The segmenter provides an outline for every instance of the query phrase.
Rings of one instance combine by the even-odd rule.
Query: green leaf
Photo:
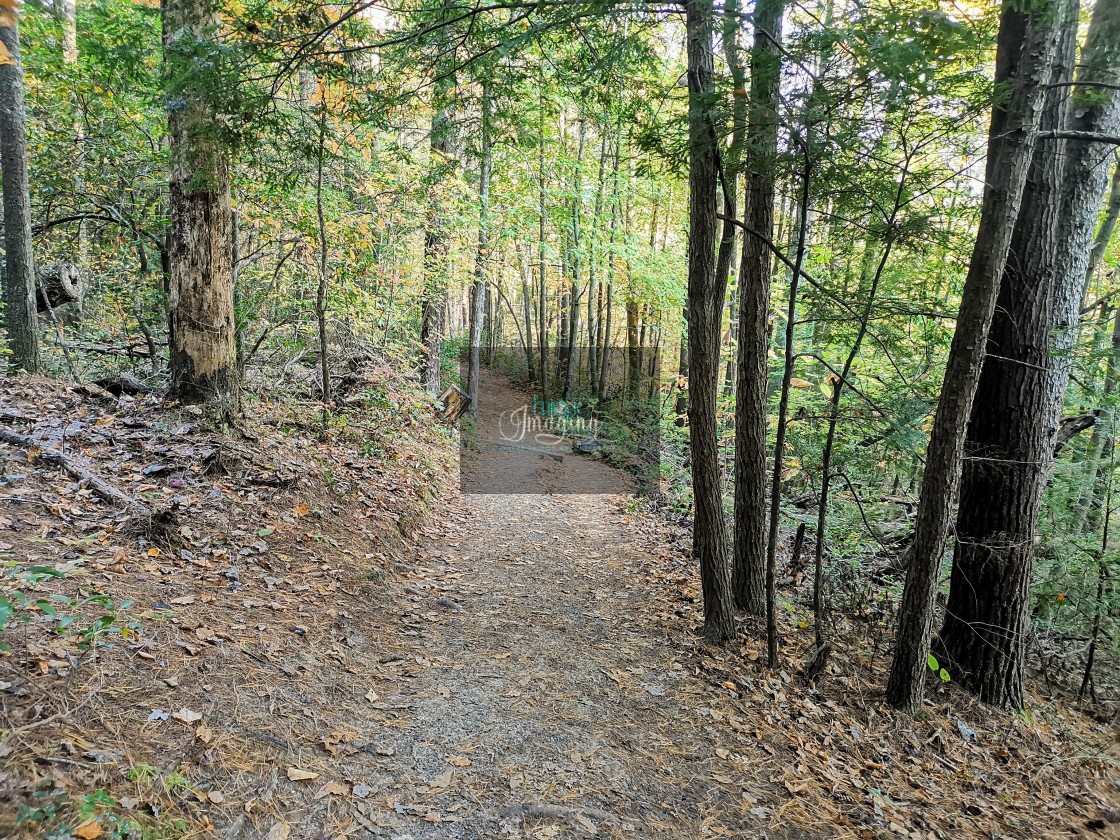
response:
[[[941,668],[939,672],[940,679],[944,682],[950,682],[950,676],[949,672],[945,669]]]
[[[933,654],[929,654],[927,658],[927,663],[929,668],[934,671],[937,671],[940,667],[939,663],[937,659]]]
[[[53,605],[46,599],[41,599],[35,602],[41,612],[53,618],[57,616],[57,611]]]
[[[260,537],[266,537],[274,533],[274,529],[265,527],[259,530],[257,535]]]
[[[36,574],[49,576],[59,578],[65,577],[65,573],[52,567],[44,566],[32,566],[27,569],[27,574]]]

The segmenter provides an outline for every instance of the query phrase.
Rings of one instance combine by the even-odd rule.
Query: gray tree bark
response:
[[[1063,298],[1072,298],[1076,313],[1084,271],[1065,272],[1058,261],[1062,182],[1067,173],[1064,141],[1041,142],[1035,150],[1000,287],[965,443],[949,600],[938,647],[954,680],[974,691],[986,702],[1017,708],[1023,703],[1023,668],[1029,622],[1027,607],[1035,525],[1052,453],[1065,381],[1063,361],[1051,348],[1052,334],[1062,318]],[[1045,131],[1065,124],[1066,91],[1056,85],[1070,78],[1075,51],[1076,15],[1070,14],[1064,24],[1041,124]]]
[[[718,391],[720,334],[727,276],[717,276],[714,261],[717,229],[718,142],[714,122],[716,105],[713,82],[713,0],[687,0],[686,11],[689,105],[689,179],[690,185],[688,263],[689,416],[694,502],[693,555],[700,567],[704,605],[704,636],[713,641],[729,640],[735,636],[734,612],[717,435],[716,400]]]
[[[2,172],[5,258],[3,284],[5,322],[10,353],[9,366],[15,369],[35,374],[41,368],[35,298],[35,266],[33,254],[25,130],[25,108],[22,64],[20,58],[18,20],[14,5],[6,3],[0,10],[0,165]]]
[[[921,706],[933,616],[934,594],[940,575],[953,503],[957,492],[967,424],[976,392],[988,334],[1039,129],[1040,112],[1055,53],[1060,20],[1069,0],[1043,0],[1022,11],[1014,0],[1004,0],[997,46],[996,87],[1009,89],[1005,99],[993,107],[981,218],[929,443],[916,520],[912,555],[900,608],[897,639],[887,687],[887,701],[896,708],[915,714]]]
[[[751,56],[751,88],[746,146],[749,158],[745,198],[746,220],[739,276],[739,314],[736,401],[734,540],[734,590],[737,605],[753,615],[761,615],[766,607],[765,575],[767,551],[767,444],[768,418],[767,394],[770,303],[772,258],[767,243],[751,231],[773,240],[778,120],[776,111],[781,70],[781,25],[786,0],[760,0],[754,18],[755,33]]]

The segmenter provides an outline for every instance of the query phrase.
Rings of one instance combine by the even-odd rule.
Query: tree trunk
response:
[[[973,407],[968,432],[957,523],[957,539],[945,622],[940,638],[954,677],[989,703],[1016,708],[1023,706],[1023,677],[1029,622],[1028,599],[1036,522],[1049,469],[1069,370],[1068,355],[1075,335],[1093,229],[1107,180],[1107,150],[1093,149],[1090,154],[1069,148],[1078,141],[1049,140],[1037,147],[1004,276],[980,380],[980,395]],[[1099,74],[1120,37],[1120,16],[1112,3],[1097,5],[1081,64]],[[1075,9],[1065,28],[1053,83],[1067,83],[1072,71],[1076,24]],[[1066,125],[1066,88],[1055,88],[1048,97],[1047,128]],[[1107,102],[1100,112],[1105,124],[1084,125],[1084,111],[1073,112],[1080,130],[1107,131],[1116,106]],[[1102,98],[1100,90],[1093,90],[1094,102]]]
[[[478,411],[481,344],[483,328],[487,311],[487,262],[489,258],[489,211],[492,152],[491,125],[491,95],[489,86],[484,83],[482,91],[479,175],[479,220],[474,282],[472,291],[468,369],[468,391],[471,415],[477,419]]]
[[[1086,269],[1085,286],[1088,288],[1104,255],[1110,241],[1120,215],[1120,154],[1114,158],[1112,180],[1109,198],[1104,217],[1096,236]]]
[[[771,271],[772,261],[767,244],[759,237],[773,237],[778,120],[776,111],[781,70],[781,25],[786,0],[760,0],[754,20],[755,33],[751,56],[751,93],[746,145],[750,154],[745,195],[747,229],[744,233],[738,285],[739,300],[736,401],[734,540],[734,591],[737,605],[752,615],[761,615],[766,607],[765,585],[767,517],[767,446],[768,418],[767,393]]]
[[[582,165],[586,139],[586,121],[580,118],[575,171],[573,177],[571,220],[571,248],[569,256],[569,262],[571,273],[571,287],[569,297],[568,327],[569,339],[563,373],[563,397],[567,399],[572,386],[573,369],[576,365],[576,348],[579,343],[580,324],[581,276],[581,247],[582,235],[581,222],[583,195],[583,184]]]
[[[688,388],[687,383],[689,375],[689,341],[687,327],[689,319],[687,302],[682,311],[681,334],[679,344],[678,367],[678,391],[674,406],[674,412],[676,416],[674,422],[676,426],[683,427],[687,422],[688,399],[687,400]]]
[[[537,371],[534,352],[534,342],[532,324],[532,297],[528,256],[519,249],[520,267],[520,273],[522,292],[524,322],[525,326],[524,343],[526,357],[528,383],[536,383]]]
[[[718,443],[716,405],[719,377],[719,346],[726,277],[717,276],[714,263],[717,224],[718,144],[714,120],[712,24],[712,0],[687,0],[686,13],[689,101],[689,178],[690,182],[688,264],[689,351],[691,370],[689,378],[689,414],[694,502],[693,556],[700,566],[704,605],[704,636],[713,641],[729,640],[736,636]]]
[[[55,10],[62,24],[63,34],[63,44],[62,55],[64,63],[73,78],[72,84],[76,91],[78,80],[77,15],[77,0],[55,0]],[[85,193],[85,186],[83,174],[85,157],[85,138],[80,98],[74,93],[71,103],[74,118],[72,128],[75,153],[73,181],[75,193],[74,207],[79,210]],[[84,266],[88,255],[88,227],[85,219],[80,219],[77,224],[77,236],[75,262]]]
[[[589,384],[590,393],[598,394],[599,355],[598,350],[601,326],[598,314],[598,304],[601,293],[598,282],[596,255],[596,245],[604,195],[607,159],[607,140],[605,132],[600,138],[599,169],[591,228],[588,258],[588,300],[587,304],[588,318]]]
[[[422,348],[421,375],[422,385],[433,398],[441,392],[441,356],[448,274],[448,261],[450,246],[447,233],[448,210],[436,184],[430,195],[423,259],[425,285],[422,299],[420,337]],[[449,174],[455,166],[452,157],[454,127],[450,102],[455,88],[455,80],[450,68],[454,61],[454,54],[445,50],[443,59],[437,63],[432,99],[433,114],[430,131],[430,167]],[[451,0],[443,0],[443,11],[445,15]]]
[[[1044,0],[1023,11],[1011,0],[1004,0],[997,46],[996,89],[1009,89],[1007,99],[993,107],[981,218],[929,443],[916,521],[910,562],[899,615],[898,635],[887,688],[887,701],[896,708],[915,713],[920,709],[926,672],[935,590],[939,580],[953,503],[959,484],[965,435],[976,392],[986,342],[1039,128],[1039,116],[1056,49],[1057,35],[1068,0]]]
[[[771,475],[765,573],[765,589],[768,656],[768,668],[775,669],[779,666],[776,612],[776,556],[780,514],[781,478],[784,467],[784,445],[788,424],[787,420],[790,388],[796,355],[794,346],[798,289],[806,251],[809,224],[810,188],[812,171],[810,150],[808,144],[812,129],[808,127],[801,142],[804,158],[796,255],[790,278],[786,317],[783,370],[780,388],[773,470]]]
[[[315,310],[318,330],[320,357],[320,372],[322,380],[323,418],[325,427],[327,419],[327,406],[331,399],[330,371],[326,317],[327,292],[329,279],[328,272],[328,248],[323,198],[324,161],[326,134],[326,92],[324,79],[324,88],[321,94],[319,121],[319,143],[317,152],[316,206],[319,240],[319,280],[316,293]]]
[[[543,79],[541,81],[538,147],[538,285],[539,290],[538,311],[538,349],[540,368],[540,386],[546,413],[549,400],[547,299],[546,196],[544,109]]]
[[[634,298],[628,297],[625,305],[627,341],[627,399],[631,404],[636,403],[639,397],[639,386],[641,378],[641,343],[639,327],[639,304]],[[634,294],[632,289],[630,295]]]
[[[228,153],[220,139],[221,121],[204,99],[206,79],[199,79],[195,61],[200,43],[214,43],[220,24],[216,8],[199,0],[164,0],[163,39],[169,86],[168,102],[183,103],[168,109],[168,133],[170,149],[170,242],[169,313],[171,394],[183,402],[208,402],[227,415],[240,410],[233,299],[232,220]]]
[[[6,60],[0,63],[0,166],[2,170],[5,257],[3,283],[3,293],[11,368],[33,373],[40,371],[40,361],[35,296],[35,267],[33,254],[25,134],[25,110],[22,64],[20,58],[17,13],[13,3],[5,3],[0,9],[0,47]]]

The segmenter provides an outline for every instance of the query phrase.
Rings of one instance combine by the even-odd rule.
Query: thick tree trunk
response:
[[[953,679],[991,703],[1013,707],[1022,706],[1025,644],[1028,627],[1027,602],[1035,523],[1050,461],[1061,396],[1049,384],[1061,362],[1051,356],[1050,347],[1060,275],[1057,259],[1061,181],[1064,161],[1062,141],[1052,141],[1036,147],[1000,288],[965,442],[949,600],[939,646]],[[1047,131],[1063,124],[1066,90],[1053,87],[1048,94],[1041,127]],[[1051,82],[1067,82],[1073,58],[1074,30],[1068,25]],[[1084,272],[1073,279],[1078,288]]]
[[[900,609],[898,633],[887,689],[887,701],[896,708],[915,713],[920,708],[927,666],[935,589],[938,584],[953,504],[958,487],[965,435],[977,388],[986,342],[1039,129],[1040,113],[1055,51],[1058,32],[1069,0],[1044,0],[1021,12],[1018,3],[1004,0],[997,48],[996,87],[1009,89],[1007,98],[993,108],[981,219],[965,285],[926,458],[911,558]]]
[[[1029,625],[1028,600],[1035,528],[1053,452],[1087,269],[1093,229],[1107,181],[1108,150],[1075,140],[1040,142],[1035,154],[1001,287],[968,434],[957,523],[957,539],[942,644],[955,678],[989,703],[1016,708],[1023,704],[1023,671]],[[1120,66],[1115,45],[1120,44],[1120,12],[1115,4],[1097,4],[1082,57],[1080,78],[1114,84]],[[1089,104],[1077,101],[1087,93],[1076,88],[1070,113],[1077,130],[1107,134],[1120,120],[1120,98],[1096,88],[1088,93]],[[1070,80],[1075,49],[1076,9],[1065,24],[1053,82],[1062,85]],[[1048,96],[1045,129],[1066,126],[1066,88],[1056,86]]]
[[[489,214],[491,167],[491,96],[489,87],[484,84],[482,92],[479,176],[479,220],[475,267],[475,277],[472,291],[468,367],[468,391],[471,415],[477,418],[478,410],[481,344],[487,305],[487,262],[489,258]]]
[[[768,421],[767,398],[771,271],[772,261],[768,246],[761,237],[773,238],[778,118],[776,113],[781,69],[780,42],[785,0],[761,0],[756,10],[754,42],[751,55],[751,94],[746,146],[750,155],[746,189],[746,226],[740,263],[736,400],[734,554],[734,588],[736,605],[754,615],[761,615],[765,609],[765,573],[767,550],[767,443]]]
[[[693,556],[700,566],[704,604],[704,635],[713,641],[733,639],[735,627],[717,432],[716,404],[719,376],[719,346],[726,277],[717,276],[714,263],[717,220],[718,144],[714,121],[712,33],[712,0],[687,0],[686,9],[689,102],[690,224],[688,249],[689,377],[689,414],[694,502]]]
[[[164,0],[163,35],[171,102],[184,104],[168,108],[168,133],[170,144],[170,243],[169,310],[171,394],[184,402],[209,402],[225,414],[240,410],[233,301],[232,221],[228,154],[221,141],[219,116],[205,100],[194,67],[199,42],[213,41],[219,28],[218,9],[204,0]]]
[[[11,0],[4,0],[0,6],[0,47],[6,60],[0,62],[0,165],[2,176],[5,257],[3,283],[3,295],[11,368],[33,373],[40,371],[40,361],[35,296],[36,274],[33,254],[25,130],[26,116],[16,6]]]

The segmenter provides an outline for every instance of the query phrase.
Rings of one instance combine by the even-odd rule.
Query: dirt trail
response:
[[[698,838],[708,836],[768,837],[767,821],[750,815],[751,797],[738,798],[712,777],[736,772],[715,753],[724,734],[687,675],[678,640],[671,643],[653,617],[653,583],[643,574],[643,557],[621,495],[550,495],[539,490],[573,476],[620,486],[626,480],[608,466],[574,455],[561,461],[534,452],[484,454],[480,468],[503,474],[520,469],[517,482],[538,481],[537,493],[468,494],[450,505],[436,536],[421,545],[407,593],[412,603],[402,617],[412,660],[427,667],[401,677],[408,655],[378,665],[381,708],[402,711],[408,726],[379,726],[370,734],[397,806],[376,821],[400,838],[575,837]],[[484,438],[499,414],[525,398],[490,379],[480,419]]]

